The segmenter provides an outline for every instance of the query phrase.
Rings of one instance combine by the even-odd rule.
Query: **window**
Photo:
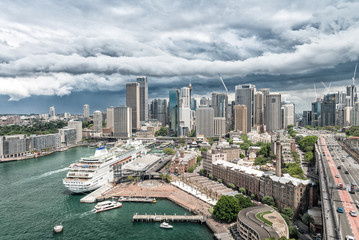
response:
[[[271,102],[274,103],[276,102],[276,99],[274,98],[272,98]]]

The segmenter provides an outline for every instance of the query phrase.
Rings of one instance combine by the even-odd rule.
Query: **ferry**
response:
[[[105,202],[101,202],[97,204],[93,210],[93,212],[97,213],[110,210],[113,209],[118,208],[122,206],[122,204],[121,202],[111,201],[103,201]]]
[[[93,156],[81,158],[79,161],[69,166],[69,171],[63,181],[65,188],[74,193],[83,193],[95,190],[109,182],[113,182],[114,178],[113,166],[117,164],[126,164],[141,156],[147,154],[147,151],[141,141],[134,141],[128,140],[127,142],[119,147],[114,147],[109,150],[105,147],[97,148],[95,153]]]
[[[165,222],[164,222],[160,224],[160,227],[163,228],[168,229],[172,229],[173,227],[173,226]]]

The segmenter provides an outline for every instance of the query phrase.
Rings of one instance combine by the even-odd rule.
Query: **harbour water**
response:
[[[35,239],[74,239],[78,240],[103,239],[194,239],[213,239],[213,235],[206,225],[191,223],[173,223],[174,229],[170,230],[159,228],[160,223],[146,223],[139,222],[133,223],[131,220],[134,213],[145,214],[189,214],[186,210],[167,200],[158,200],[156,204],[142,203],[131,203],[125,202],[121,208],[97,214],[91,212],[95,204],[86,204],[78,202],[83,195],[72,195],[66,191],[62,184],[62,179],[67,173],[67,167],[81,157],[92,154],[95,150],[84,147],[77,147],[64,152],[59,152],[45,157],[14,162],[0,163],[0,240]],[[60,222],[64,227],[64,233],[54,234],[51,229]]]

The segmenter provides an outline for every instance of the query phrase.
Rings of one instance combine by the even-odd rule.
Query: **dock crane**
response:
[[[228,95],[228,90],[220,74],[218,72],[218,75]]]

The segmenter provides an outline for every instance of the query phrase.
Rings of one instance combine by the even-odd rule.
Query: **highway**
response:
[[[353,158],[347,156],[348,155],[337,142],[332,134],[327,134],[325,135],[320,135],[318,141],[322,155],[324,164],[326,171],[328,184],[330,188],[330,193],[333,204],[334,211],[336,211],[334,215],[336,219],[335,219],[339,224],[339,234],[343,240],[348,235],[353,236],[357,239],[359,239],[359,217],[353,217],[348,213],[352,210],[359,212],[354,203],[355,200],[359,201],[358,190],[358,186],[355,186],[355,193],[351,194],[349,193],[352,183],[359,183],[359,164],[356,163]],[[344,209],[344,213],[338,213],[337,210],[340,206]],[[323,216],[327,218],[333,216],[328,213],[324,213]],[[345,186],[341,189],[337,188],[339,183],[341,183]],[[337,168],[341,165],[341,169]],[[348,170],[348,174],[344,173]]]

